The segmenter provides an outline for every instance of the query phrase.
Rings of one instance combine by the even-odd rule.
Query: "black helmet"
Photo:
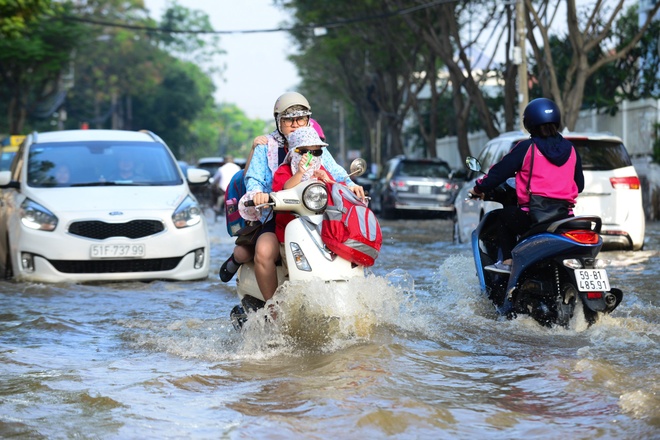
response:
[[[554,101],[546,98],[538,98],[529,102],[524,111],[523,116],[523,124],[526,129],[531,132],[534,128],[544,124],[552,123],[559,129],[561,122],[561,116],[559,108]]]

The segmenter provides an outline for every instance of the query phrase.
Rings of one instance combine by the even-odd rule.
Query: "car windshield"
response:
[[[627,167],[632,165],[630,158],[623,144],[619,142],[581,139],[570,139],[577,149],[582,161],[583,170],[600,171],[612,170],[619,168]]]
[[[159,186],[178,185],[183,182],[177,165],[163,144],[151,142],[128,142],[94,141],[92,142],[66,142],[36,144],[32,145],[29,152],[28,169],[28,185],[35,187],[100,186],[109,185],[155,185]]]
[[[426,161],[403,161],[400,165],[397,174],[398,176],[415,177],[440,178],[448,178],[451,171],[449,167],[446,163],[441,163]]]

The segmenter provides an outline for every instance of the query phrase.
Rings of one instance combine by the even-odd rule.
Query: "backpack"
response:
[[[328,205],[323,215],[321,237],[327,248],[339,256],[358,265],[367,266],[372,266],[379,253],[382,242],[382,232],[375,214],[346,185],[327,183],[327,187],[329,192]]]
[[[245,167],[241,170],[234,174],[225,192],[225,211],[227,232],[231,236],[239,236],[238,232],[248,225],[245,219],[241,216],[238,208],[238,204],[241,198],[246,194],[245,175],[250,165],[256,146],[257,145],[253,145],[248,157]],[[284,158],[280,151],[277,141],[269,135],[267,147],[267,159],[269,167],[273,173]]]
[[[237,232],[246,226],[246,220],[239,214],[238,203],[242,196],[247,192],[244,179],[245,170],[241,170],[235,173],[226,189],[225,198],[225,211],[227,232],[231,236],[238,236]]]

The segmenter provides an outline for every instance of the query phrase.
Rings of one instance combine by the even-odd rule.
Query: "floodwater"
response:
[[[585,439],[648,439],[660,437],[660,303],[660,223],[648,224],[645,250],[637,252],[605,252],[600,255],[613,261],[608,271],[612,285],[625,291],[623,302],[615,312],[589,328],[576,317],[571,330],[542,327],[528,317],[510,321],[498,318],[489,302],[481,296],[468,246],[452,244],[452,223],[442,220],[383,221],[384,246],[371,275],[365,280],[331,288],[321,284],[295,285],[279,293],[280,309],[276,324],[269,324],[259,316],[252,316],[241,334],[234,330],[227,315],[237,300],[234,283],[222,284],[215,273],[205,281],[60,285],[0,283],[0,437],[39,439],[250,438],[350,439],[367,438],[499,439],[558,438]],[[209,225],[213,238],[212,266],[218,268],[233,247],[221,221]],[[314,310],[333,314],[338,291],[348,287],[356,293],[341,305],[343,316],[330,320],[320,319]]]

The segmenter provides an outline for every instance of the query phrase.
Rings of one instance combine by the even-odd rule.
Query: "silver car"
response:
[[[454,208],[454,202],[459,185],[454,181],[452,171],[447,162],[439,159],[419,159],[397,156],[387,161],[381,178],[378,182],[372,196],[373,207],[384,218],[395,218],[400,216],[404,213],[432,213],[447,217],[453,216]]]

